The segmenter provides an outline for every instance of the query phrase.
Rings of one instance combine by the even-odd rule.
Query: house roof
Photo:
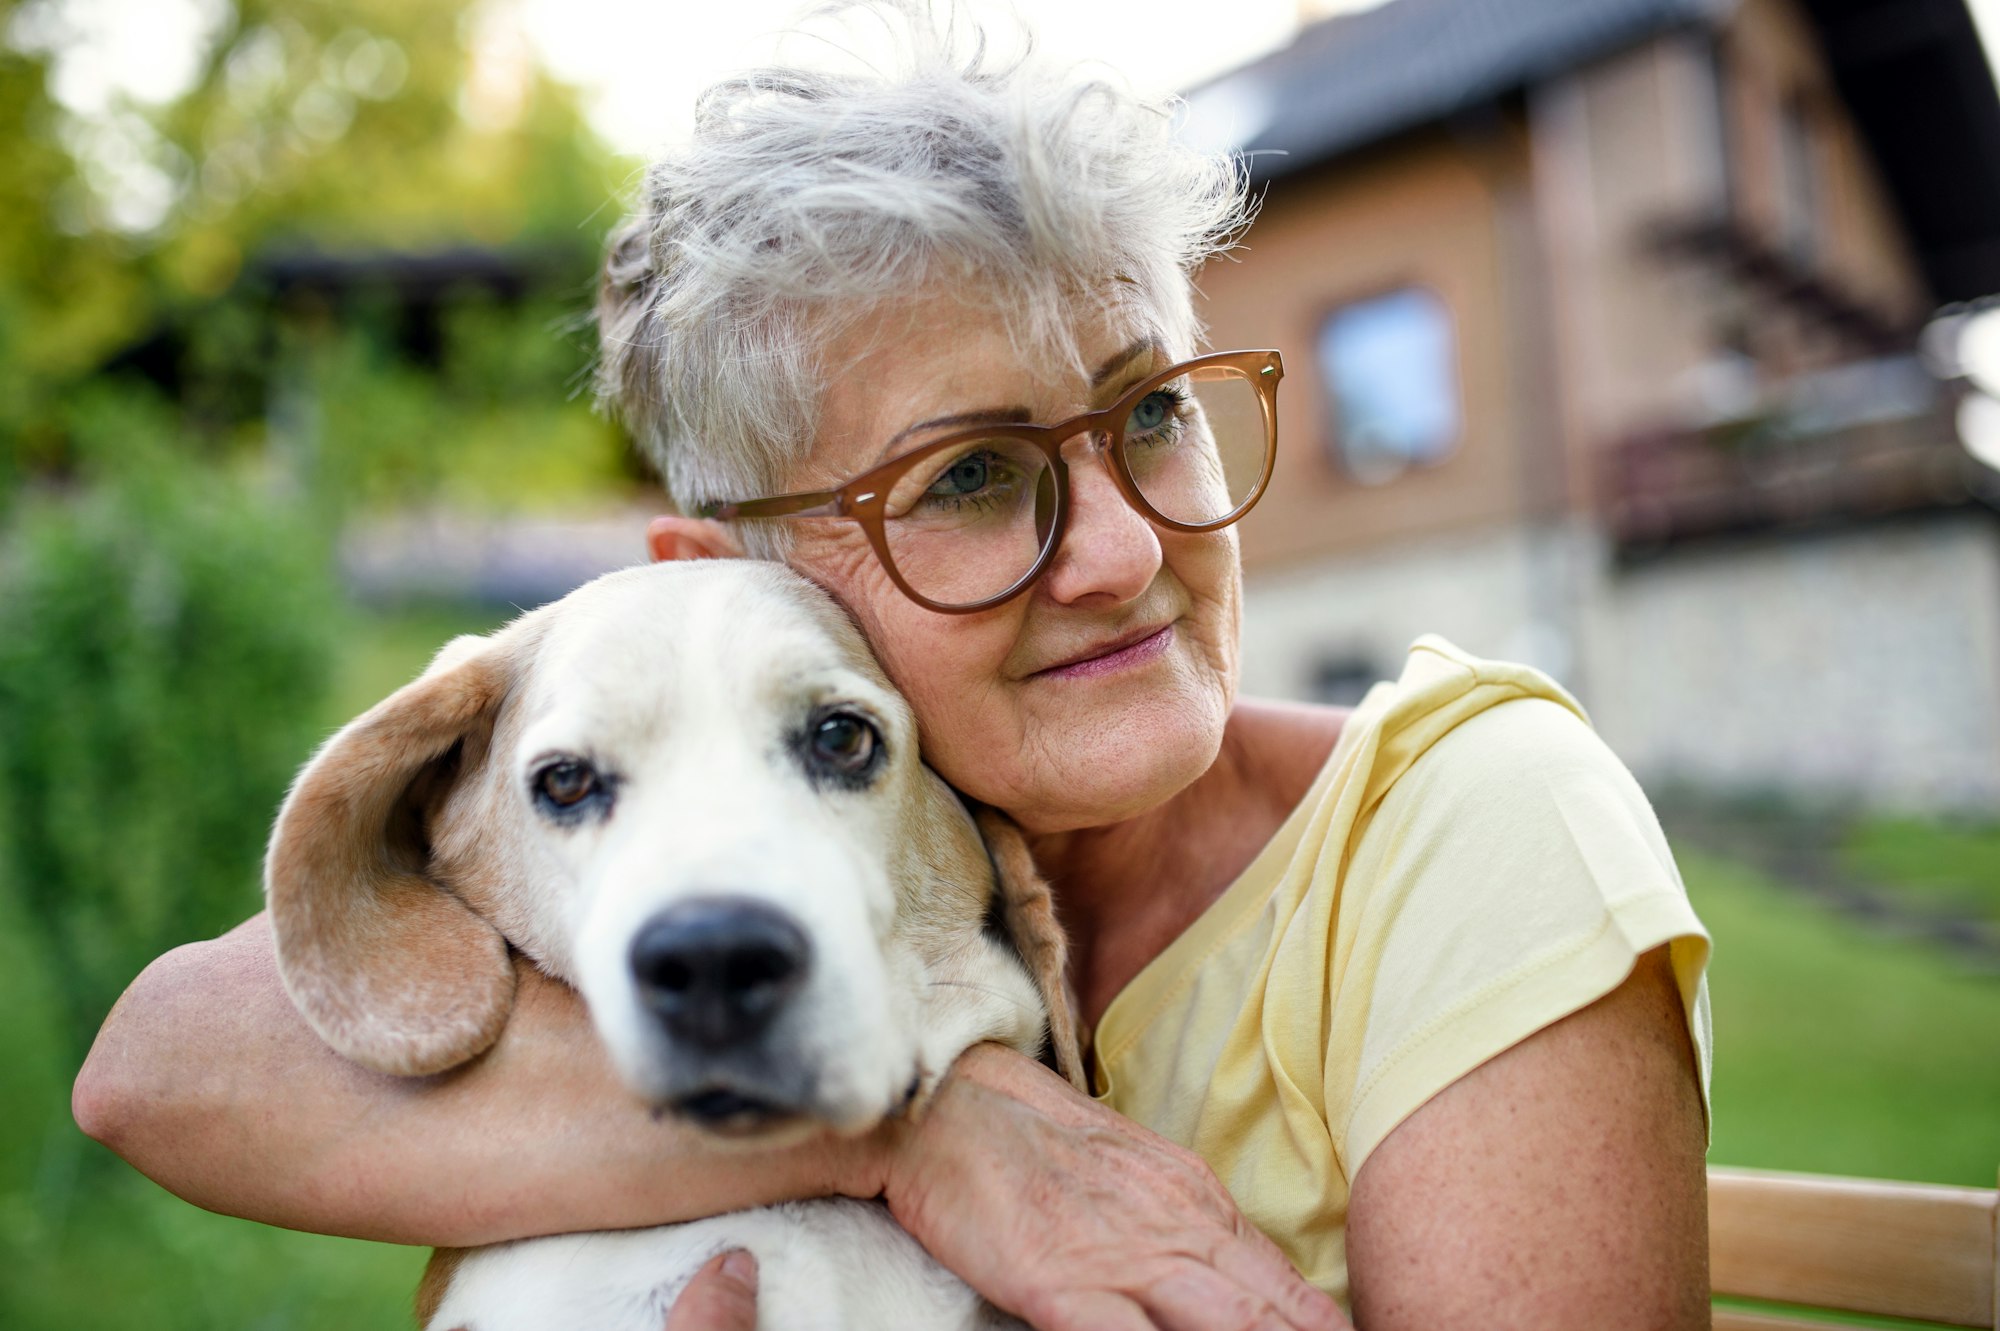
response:
[[[1475,106],[1679,25],[1711,22],[1735,0],[1395,0],[1378,8],[1322,21],[1303,29],[1289,46],[1189,92],[1190,132],[1207,146],[1236,148],[1248,154],[1253,178],[1266,181],[1290,175],[1360,147]]]
[[[1244,151],[1253,182],[1280,180],[1411,130],[1487,104],[1554,75],[1679,27],[1714,25],[1735,9],[1738,0],[1394,0],[1377,8],[1320,22],[1302,30],[1289,46],[1190,91],[1187,135],[1203,147]],[[1869,146],[1937,299],[1949,302],[2000,293],[2000,98],[1965,0],[1799,0],[1821,41],[1834,81]]]
[[[1935,295],[1947,303],[2000,293],[2000,95],[1965,0],[1804,0],[1841,96],[1871,150],[1877,168],[1901,214]]]

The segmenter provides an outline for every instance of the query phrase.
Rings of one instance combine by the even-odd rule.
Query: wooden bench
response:
[[[1913,1319],[1936,1326],[2000,1328],[2000,1192],[1984,1189],[1715,1167],[1709,1170],[1711,1281],[1713,1293],[1820,1309]],[[1752,1311],[1718,1307],[1713,1318],[1716,1331],[1852,1331],[1803,1313]]]

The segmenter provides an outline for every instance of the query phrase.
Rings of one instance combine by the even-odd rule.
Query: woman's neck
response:
[[[1116,993],[1202,914],[1250,864],[1308,790],[1338,738],[1347,710],[1244,700],[1232,710],[1217,759],[1202,777],[1161,805],[1116,824],[1030,838],[1037,865],[1050,882],[1071,944],[1071,970],[1086,1023],[1093,1028]]]

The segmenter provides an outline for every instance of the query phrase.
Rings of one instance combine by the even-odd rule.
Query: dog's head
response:
[[[613,573],[487,637],[454,641],[423,676],[340,731],[306,767],[280,814],[267,861],[267,891],[283,980],[308,1021],[333,1048],[365,1065],[402,1075],[435,1072],[471,1059],[497,1039],[513,1000],[509,944],[580,990],[622,1075],[646,1100],[719,1132],[748,1132],[811,1122],[858,1130],[910,1104],[963,1047],[984,1038],[1035,1049],[1052,1006],[1062,1071],[1078,1076],[1058,933],[1017,832],[988,816],[989,850],[956,795],[919,761],[915,721],[839,608],[810,584],[770,565],[714,560]]]

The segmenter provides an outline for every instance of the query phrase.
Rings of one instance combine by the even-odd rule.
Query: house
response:
[[[2000,476],[1960,447],[1951,421],[1956,388],[1927,374],[1919,334],[1938,307],[2000,293],[2000,102],[1963,0],[1397,0],[1305,27],[1290,45],[1189,93],[1188,135],[1243,151],[1264,202],[1237,261],[1212,264],[1201,281],[1214,346],[1279,346],[1287,356],[1278,476],[1244,529],[1246,690],[1345,701],[1398,668],[1412,638],[1439,631],[1471,651],[1542,665],[1575,690],[1605,737],[1644,780],[1942,811],[2000,812]]]

